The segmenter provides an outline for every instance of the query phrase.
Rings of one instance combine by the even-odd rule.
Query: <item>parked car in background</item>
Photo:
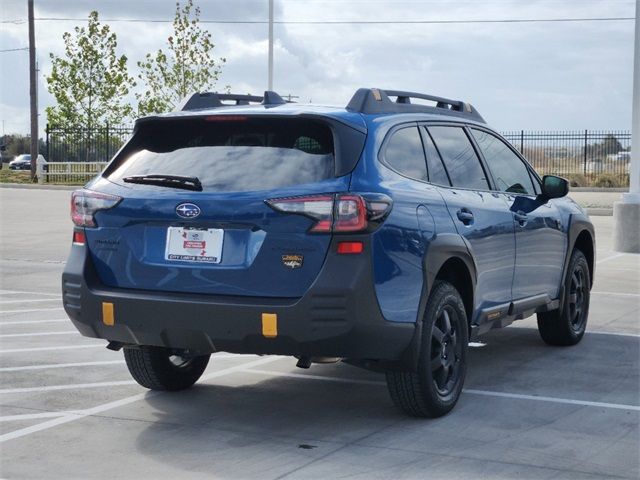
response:
[[[31,154],[22,154],[18,156],[13,160],[9,163],[9,169],[14,170],[30,170],[31,162]],[[38,159],[44,163],[44,170],[47,171],[47,163],[42,154],[38,155]]]
[[[594,158],[587,161],[586,166],[586,173],[591,174],[596,174],[605,173],[611,171],[611,162],[606,162],[599,158]]]
[[[629,162],[631,159],[631,152],[625,151],[621,151],[616,154],[616,160],[621,161]]]

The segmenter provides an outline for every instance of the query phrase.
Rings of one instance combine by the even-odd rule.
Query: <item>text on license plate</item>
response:
[[[224,233],[223,229],[202,229],[183,227],[169,227],[167,231],[167,237],[165,255],[165,260],[207,263],[220,263],[221,261]]]

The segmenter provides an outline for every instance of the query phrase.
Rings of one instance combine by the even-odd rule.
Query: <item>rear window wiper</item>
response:
[[[178,176],[172,175],[155,174],[151,175],[136,175],[123,178],[123,181],[127,183],[144,184],[177,188],[195,191],[202,191],[203,189],[201,182],[197,177]]]

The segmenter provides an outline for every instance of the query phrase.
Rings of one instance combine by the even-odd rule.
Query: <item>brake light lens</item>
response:
[[[208,116],[203,119],[207,122],[218,122],[241,121],[245,121],[249,119],[245,116],[235,115],[216,115],[212,116]]]
[[[380,223],[385,219],[391,209],[392,201],[388,196],[380,194],[364,194],[340,193],[295,197],[291,197],[267,200],[266,203],[275,210],[284,213],[303,215],[315,220],[315,224],[310,228],[308,232],[319,233],[353,233],[373,230]]]
[[[355,232],[364,230],[367,226],[367,212],[366,205],[363,198],[358,195],[337,195],[336,200],[334,232]]]
[[[94,216],[97,211],[109,209],[117,205],[123,198],[113,195],[86,190],[76,190],[71,197],[71,219],[75,225],[83,227],[96,227],[97,225]]]

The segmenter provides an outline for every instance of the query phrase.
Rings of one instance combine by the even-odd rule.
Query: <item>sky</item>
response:
[[[389,24],[275,24],[274,89],[282,95],[299,95],[298,101],[344,106],[358,87],[408,90],[463,100],[472,103],[490,125],[499,130],[536,130],[631,129],[634,22],[629,20],[561,23]],[[617,17],[634,17],[635,0],[275,0],[275,21],[351,21],[474,20]],[[45,76],[51,71],[49,53],[63,54],[62,34],[85,22],[89,11],[97,9],[103,22],[109,24],[118,37],[118,53],[128,56],[130,73],[137,75],[136,61],[166,45],[175,8],[174,0],[35,0],[40,130],[46,125],[45,107],[56,102],[46,89]],[[203,26],[212,33],[216,56],[228,58],[217,87],[231,86],[232,92],[261,94],[267,86],[267,24],[208,24]],[[29,128],[28,51],[0,52],[0,133],[27,133]],[[232,20],[267,21],[268,0],[196,0],[202,11],[201,20]],[[27,0],[2,0],[0,4],[0,50],[27,47]],[[111,21],[107,19],[137,19],[143,22]],[[44,18],[69,18],[73,20],[48,20]]]

